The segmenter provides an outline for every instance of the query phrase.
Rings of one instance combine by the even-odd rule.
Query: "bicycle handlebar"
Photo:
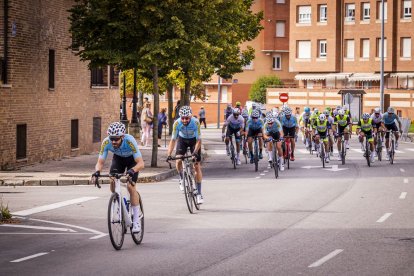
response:
[[[170,169],[172,169],[171,162],[169,161],[182,160],[191,158],[195,158],[194,157],[193,155],[185,155],[187,156],[175,157],[171,157],[171,158],[166,160],[166,161],[169,165]]]
[[[100,190],[101,186],[99,183],[99,178],[102,177],[113,177],[117,179],[119,179],[124,176],[127,176],[127,181],[132,185],[133,185],[133,181],[132,183],[131,179],[128,174],[124,173],[121,174],[117,173],[111,173],[107,174],[100,174],[99,176],[91,175],[95,177],[95,186],[97,186]]]

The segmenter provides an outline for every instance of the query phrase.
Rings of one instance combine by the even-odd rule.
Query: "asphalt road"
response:
[[[276,179],[264,160],[260,162],[259,172],[254,172],[254,165],[244,164],[234,170],[224,151],[218,130],[208,130],[203,133],[208,155],[205,163],[203,189],[205,200],[201,210],[192,215],[188,213],[183,194],[179,191],[177,179],[171,179],[158,183],[140,185],[139,190],[144,200],[145,212],[145,234],[143,243],[137,247],[127,233],[122,251],[114,251],[107,235],[106,216],[109,188],[106,184],[101,190],[87,186],[47,187],[0,187],[2,198],[14,213],[26,215],[17,225],[0,226],[0,270],[2,275],[188,275],[414,275],[414,165],[414,144],[400,143],[394,166],[385,161],[375,162],[369,169],[354,140],[347,158],[347,164],[343,166],[332,160],[326,169],[321,168],[321,160],[304,152],[303,145],[299,145],[295,161],[291,163],[291,168],[280,173],[280,178]],[[66,201],[67,206],[53,205],[47,210],[34,208]]]

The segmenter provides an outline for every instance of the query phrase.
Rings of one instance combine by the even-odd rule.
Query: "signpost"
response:
[[[289,95],[286,93],[281,93],[279,96],[279,100],[283,103],[287,102],[289,98]]]

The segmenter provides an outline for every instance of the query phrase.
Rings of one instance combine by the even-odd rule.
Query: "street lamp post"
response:
[[[381,54],[381,58],[380,77],[380,107],[382,114],[384,111],[384,20],[385,22],[384,0],[381,0]]]
[[[221,96],[221,78],[222,77],[218,76],[218,112],[217,127],[219,130],[220,126],[220,112],[221,106],[220,108]]]
[[[136,87],[137,73],[136,68],[134,68],[133,75],[133,97],[132,104],[133,102],[132,109],[132,114],[131,123],[138,123],[137,112],[137,91]]]

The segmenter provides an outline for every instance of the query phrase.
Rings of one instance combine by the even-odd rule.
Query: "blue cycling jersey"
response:
[[[291,115],[289,119],[286,118],[286,116],[285,114],[282,118],[282,122],[281,122],[283,127],[289,128],[296,127],[298,125],[297,120],[297,118],[296,117]]]
[[[201,137],[200,124],[198,120],[196,118],[192,117],[188,125],[184,125],[180,118],[175,121],[173,127],[172,139],[175,140],[179,137],[186,139],[190,139],[195,138],[200,141]]]
[[[396,119],[399,122],[400,121],[398,116],[395,114],[394,113],[390,114],[387,112],[383,114],[383,119],[382,119],[385,125],[390,125],[394,123]]]
[[[141,157],[142,157],[142,155],[138,148],[137,142],[133,136],[128,134],[125,134],[121,145],[119,148],[114,148],[111,142],[108,137],[105,138],[102,143],[100,152],[99,153],[99,158],[104,159],[104,161],[107,157],[109,151],[113,152],[114,154],[122,157],[126,157],[133,156],[134,159]]]
[[[275,122],[271,125],[273,126],[269,126],[267,122],[264,126],[264,127],[266,131],[267,134],[272,133],[277,133],[281,131],[282,129],[281,122],[280,124],[279,120],[275,120]]]
[[[247,124],[247,130],[251,129],[254,130],[258,130],[263,128],[264,124],[263,120],[259,118],[260,119],[254,120],[250,118],[247,123],[246,126]]]

